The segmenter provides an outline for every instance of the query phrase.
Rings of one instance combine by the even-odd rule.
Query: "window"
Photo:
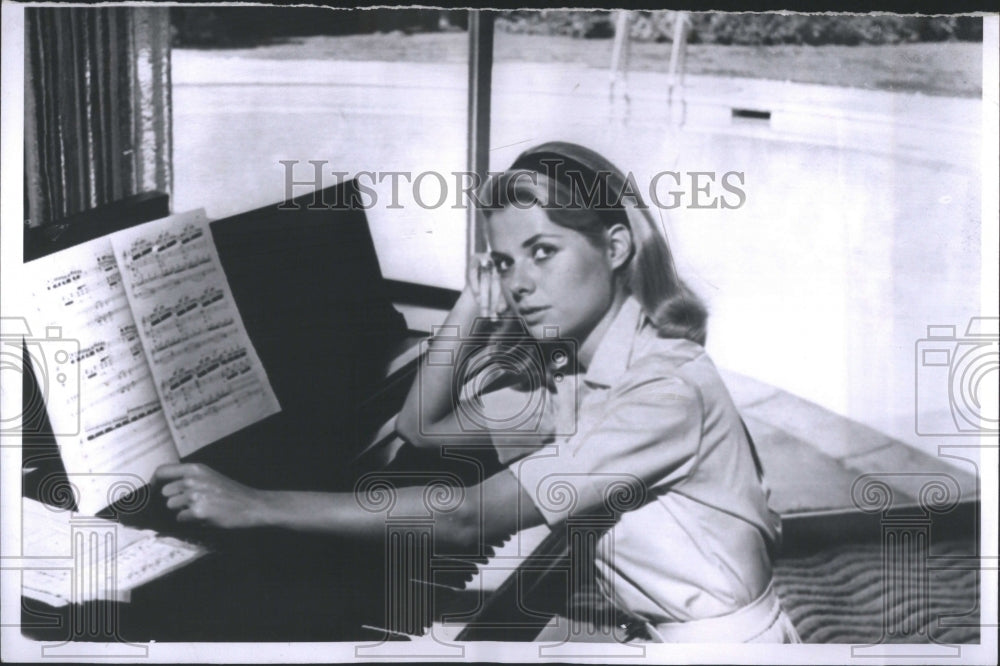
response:
[[[294,180],[293,195],[316,189],[316,161],[324,187],[355,176],[374,193],[364,201],[384,274],[388,278],[459,288],[464,282],[465,210],[455,207],[455,186],[450,174],[466,170],[467,37],[463,12],[428,10],[347,10],[304,8],[173,8],[174,208],[178,211],[205,206],[210,217],[218,218],[283,200],[288,196],[287,180]],[[434,174],[446,176],[447,196],[440,204],[442,184]]]
[[[980,197],[982,19],[717,14],[635,11],[627,12],[513,11],[497,16],[493,81],[490,169],[505,169],[522,150],[543,141],[564,140],[588,145],[634,175],[640,192],[662,223],[682,275],[710,304],[708,350],[719,365],[762,380],[913,443],[914,344],[934,322],[965,324],[971,314],[980,312]],[[686,21],[684,44],[673,45],[679,20]],[[620,44],[614,34],[627,29],[629,39]],[[889,43],[856,43],[877,37]]]

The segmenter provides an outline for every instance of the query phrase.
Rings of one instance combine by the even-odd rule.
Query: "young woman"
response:
[[[595,152],[573,144],[549,143],[524,152],[507,171],[487,184],[480,198],[495,197],[485,209],[490,250],[499,284],[483,285],[471,278],[429,351],[397,421],[397,433],[415,445],[429,449],[452,443],[489,443],[506,467],[466,492],[461,503],[435,515],[435,532],[441,547],[465,548],[480,541],[493,542],[543,521],[556,530],[576,521],[604,521],[609,527],[584,554],[593,577],[576,583],[575,595],[591,593],[632,623],[632,636],[666,642],[797,642],[798,638],[771,587],[771,555],[780,537],[780,520],[767,506],[767,490],[750,440],[719,374],[704,350],[706,312],[698,300],[677,277],[667,243],[622,172]],[[384,535],[384,516],[367,510],[350,494],[257,491],[238,484],[202,466],[166,465],[157,472],[169,507],[178,510],[177,518],[226,527],[273,526],[359,537]],[[536,341],[536,364],[513,361],[518,344],[500,344],[517,318]],[[493,299],[505,317],[485,340],[475,321]],[[399,489],[396,506],[426,507],[423,487]],[[575,627],[567,635],[623,638],[598,627]],[[494,355],[502,371],[489,372],[489,363],[468,362],[470,355]],[[540,639],[567,637],[566,624],[553,622]],[[468,367],[479,368],[478,377],[455,375]],[[465,394],[476,410],[456,402]],[[434,363],[447,355],[452,363]]]

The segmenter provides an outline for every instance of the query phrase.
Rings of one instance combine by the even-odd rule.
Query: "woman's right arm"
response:
[[[303,491],[270,491],[248,487],[201,464],[180,463],[161,465],[154,474],[168,509],[174,510],[178,521],[230,529],[273,527],[302,532],[323,533],[345,537],[374,539],[385,538],[386,513],[372,510],[358,493],[334,493]],[[435,543],[448,549],[457,548],[464,552],[476,544],[496,542],[518,530],[541,523],[543,518],[510,470],[504,470],[455,496],[456,502],[440,510],[427,503],[428,486],[401,487],[390,492],[401,515],[421,515],[431,509],[435,526]],[[512,506],[522,508],[518,511],[510,511]]]

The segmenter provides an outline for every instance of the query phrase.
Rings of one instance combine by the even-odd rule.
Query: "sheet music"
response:
[[[34,407],[47,409],[69,480],[77,490],[78,510],[92,515],[117,498],[109,496],[110,489],[126,475],[135,475],[148,482],[157,466],[179,459],[142,347],[138,328],[132,315],[110,238],[102,237],[24,265],[35,313],[30,313],[32,336],[26,343],[41,391]],[[205,219],[201,210],[165,218],[169,225]]]
[[[204,547],[171,537],[160,536],[155,531],[130,528],[109,520],[90,518],[82,525],[74,525],[72,512],[53,508],[27,498],[23,500],[23,520],[22,553],[35,560],[36,567],[25,569],[22,574],[22,590],[24,595],[56,607],[96,599],[128,600],[130,590],[188,563],[208,552]],[[87,540],[90,549],[84,554],[74,553],[72,537],[74,528],[80,531],[102,534],[114,533],[115,552],[106,551],[111,542],[105,538]],[[111,571],[115,573],[113,586],[105,574]],[[85,583],[74,585],[74,578]]]
[[[206,221],[178,224],[164,219],[117,233],[112,239],[128,298],[177,450],[183,456],[281,410],[263,367],[246,332],[221,265]]]

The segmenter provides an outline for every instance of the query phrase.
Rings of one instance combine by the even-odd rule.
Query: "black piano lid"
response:
[[[393,401],[381,401],[376,411],[360,403],[378,389],[388,358],[408,335],[404,317],[392,306],[363,208],[343,205],[357,199],[357,184],[353,180],[312,193],[212,222],[210,226],[233,296],[283,411],[201,450],[193,456],[247,483],[273,488],[335,488],[348,481],[338,476],[377,428],[401,406]]]

